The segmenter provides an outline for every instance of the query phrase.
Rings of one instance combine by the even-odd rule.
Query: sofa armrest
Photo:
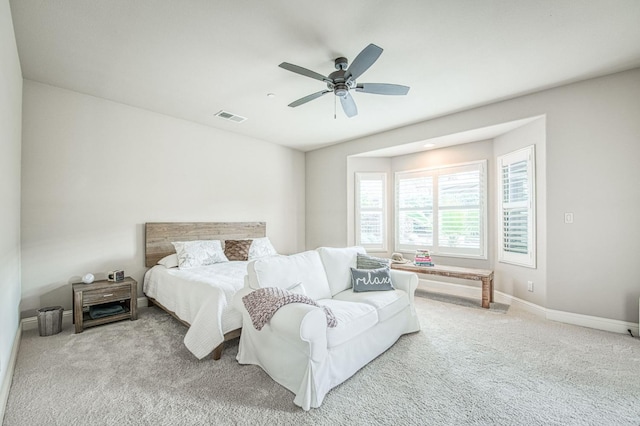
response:
[[[412,272],[391,269],[390,274],[393,285],[396,288],[404,291],[408,294],[411,304],[413,304],[415,291],[418,285],[418,275]]]
[[[407,333],[412,332],[416,332],[420,330],[420,322],[415,309],[415,291],[418,285],[418,275],[412,272],[391,269],[390,273],[392,282],[395,288],[405,291],[409,298],[411,316],[406,331]]]
[[[327,354],[327,322],[326,315],[323,309],[318,307],[301,303],[293,303],[281,307],[272,317],[269,324],[272,331],[290,340],[306,342],[309,346],[310,357],[315,361],[319,361],[325,358]]]
[[[232,305],[243,314],[243,328],[252,328],[251,332],[259,333],[272,332],[293,343],[299,342],[301,346],[307,346],[311,359],[318,362],[327,356],[327,322],[325,311],[319,307],[302,303],[290,303],[279,308],[261,331],[255,330],[248,312],[241,298],[255,290],[249,287],[244,287],[235,294]]]

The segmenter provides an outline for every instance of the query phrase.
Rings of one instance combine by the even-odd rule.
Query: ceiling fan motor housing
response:
[[[339,57],[335,59],[334,63],[337,70],[346,70],[348,66],[348,62],[347,58],[343,57]]]
[[[344,83],[339,83],[334,85],[334,89],[333,89],[336,96],[342,97],[346,96],[349,90],[349,87]]]
[[[328,76],[332,83],[327,83],[328,89],[333,91],[336,96],[342,97],[346,96],[350,89],[355,85],[355,81],[352,81],[345,78],[347,63],[348,65],[346,58],[337,58],[335,61],[337,71],[335,71]]]

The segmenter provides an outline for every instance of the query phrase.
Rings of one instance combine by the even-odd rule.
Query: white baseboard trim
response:
[[[32,317],[28,317],[21,320],[22,330],[25,331],[36,329],[38,328],[37,315]],[[72,323],[72,319],[73,311],[70,309],[63,311],[63,327],[70,325]],[[140,308],[148,307],[148,299],[145,297],[138,297],[137,300],[137,307]]]
[[[618,333],[627,334],[630,329],[634,336],[638,336],[639,330],[639,325],[635,323],[599,317],[549,309],[547,309],[546,319],[591,328]]]
[[[494,291],[494,297],[496,302],[517,306],[521,309],[546,319],[559,322],[591,328],[606,331],[627,334],[629,329],[636,336],[640,335],[640,329],[638,324],[630,322],[574,313],[549,309],[505,293],[498,291]],[[440,293],[461,297],[477,298],[481,300],[481,288],[444,282],[420,279],[418,287],[425,290]]]
[[[494,291],[494,297],[497,302],[510,305],[517,306],[521,309],[538,316],[543,318],[547,317],[546,313],[547,309],[531,302],[529,302],[511,295],[495,290]]]
[[[3,424],[3,422],[6,406],[13,377],[22,335],[22,325],[20,322],[14,339],[11,353],[0,389],[0,424]]]

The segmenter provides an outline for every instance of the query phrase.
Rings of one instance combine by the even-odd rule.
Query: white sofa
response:
[[[240,364],[257,364],[277,382],[295,394],[294,403],[306,410],[320,406],[327,392],[347,379],[394,344],[401,335],[418,331],[420,327],[414,306],[414,294],[418,281],[416,273],[390,270],[394,291],[353,292],[350,267],[356,267],[356,253],[366,253],[362,247],[322,248],[293,255],[259,259],[249,264],[244,288],[235,295],[234,305],[243,315],[243,326],[237,359]],[[331,309],[338,322],[336,328],[328,328],[324,309],[300,303],[289,304],[280,308],[260,331],[255,329],[241,298],[259,288],[272,287],[288,288],[300,282],[305,294],[321,305]]]

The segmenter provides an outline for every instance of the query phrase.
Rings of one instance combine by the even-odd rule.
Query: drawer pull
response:
[[[106,294],[102,296],[104,297],[108,297],[113,296],[113,293],[109,294]]]

